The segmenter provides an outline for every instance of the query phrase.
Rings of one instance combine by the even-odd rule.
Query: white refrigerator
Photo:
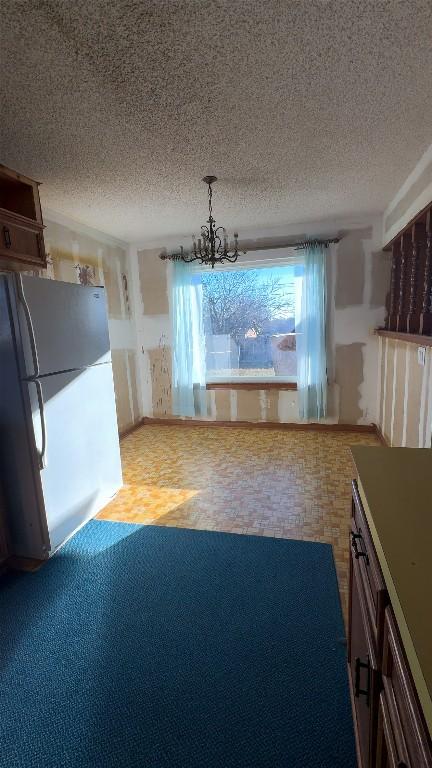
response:
[[[0,274],[0,470],[6,498],[6,508],[13,556],[42,559],[50,556],[81,526],[105,506],[122,485],[122,478],[105,293],[104,288],[78,285],[16,274]]]

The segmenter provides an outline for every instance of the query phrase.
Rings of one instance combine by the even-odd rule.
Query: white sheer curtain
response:
[[[327,416],[327,365],[326,342],[326,250],[324,246],[312,244],[304,251],[304,267],[301,291],[300,322],[297,328],[297,382],[300,419],[308,420],[319,420]]]
[[[172,352],[172,381],[173,415],[189,417],[206,414],[205,340],[202,319],[202,288],[199,274],[195,272],[189,264],[179,261],[172,264],[171,298],[172,328],[173,335]]]

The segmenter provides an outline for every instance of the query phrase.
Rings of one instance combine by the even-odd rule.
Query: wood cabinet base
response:
[[[394,614],[380,569],[356,483],[353,482],[353,514],[350,541],[350,577],[348,651],[348,666],[359,768],[432,768],[432,745],[415,688]]]

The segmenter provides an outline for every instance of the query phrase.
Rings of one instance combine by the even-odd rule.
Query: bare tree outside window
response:
[[[253,377],[263,377],[285,376],[293,379],[296,374],[295,347],[295,286],[294,267],[283,267],[219,271],[202,273],[201,279],[203,290],[203,318],[206,341],[208,377],[212,378],[244,376]]]

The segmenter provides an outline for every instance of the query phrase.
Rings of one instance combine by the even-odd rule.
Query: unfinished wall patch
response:
[[[261,420],[260,391],[258,390],[237,390],[237,420],[242,421],[255,421],[257,422]]]
[[[355,424],[359,422],[363,414],[360,404],[361,393],[360,388],[364,379],[363,372],[363,349],[365,345],[362,343],[355,343],[346,345],[336,345],[335,364],[336,379],[340,389],[339,416],[341,422]]]
[[[278,422],[279,418],[278,406],[279,400],[279,390],[267,390],[265,394],[266,394],[266,420],[272,422]]]
[[[215,389],[214,392],[215,400],[216,416],[216,420],[221,421],[231,421],[231,406],[230,389]]]
[[[127,365],[127,353],[123,350],[112,350],[112,363],[114,384],[116,400],[117,418],[119,431],[123,431],[133,424],[133,417],[130,406],[129,387]]]
[[[337,258],[335,300],[335,308],[341,309],[355,305],[363,304],[365,277],[365,253],[363,240],[372,238],[372,228],[366,228],[342,233],[342,238],[337,248]]]
[[[154,416],[170,416],[172,413],[172,386],[171,388],[172,375],[171,348],[164,344],[164,339],[162,339],[159,347],[148,351],[152,381],[152,407]]]
[[[297,391],[283,390],[278,393],[278,420],[283,423],[290,423],[299,421],[298,396]]]
[[[127,355],[129,371],[129,377],[130,393],[132,404],[133,411],[134,421],[137,421],[139,416],[139,406],[138,402],[137,381],[136,356],[135,351],[128,351]]]
[[[107,295],[107,300],[109,304],[111,316],[116,319],[122,319],[124,315],[123,308],[122,285],[120,275],[120,271],[117,267],[117,264],[110,259],[104,254],[103,261],[103,266],[104,284]]]
[[[138,257],[139,275],[144,312],[145,315],[161,315],[169,313],[169,306],[167,284],[167,267],[166,262],[160,261],[159,256],[161,249],[146,250],[138,251]]]
[[[386,300],[386,304],[388,304],[388,296],[390,287],[391,265],[391,254],[383,251],[372,252],[371,259],[371,286],[370,307],[375,309],[383,306],[383,296]]]

